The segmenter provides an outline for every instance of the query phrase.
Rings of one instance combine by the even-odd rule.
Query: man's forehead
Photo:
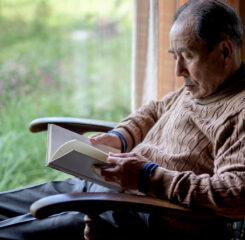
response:
[[[180,53],[188,51],[194,51],[198,49],[198,43],[192,38],[185,38],[187,39],[180,38],[182,39],[177,39],[170,41],[170,48],[169,53],[173,53],[176,52]]]
[[[196,44],[197,44],[195,36],[193,29],[193,25],[188,22],[181,22],[183,23],[176,22],[172,27],[170,33],[170,43],[171,49],[176,51],[181,52],[194,49]]]

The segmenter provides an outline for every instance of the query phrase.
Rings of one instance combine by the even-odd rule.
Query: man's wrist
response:
[[[150,181],[150,176],[155,170],[158,166],[159,165],[153,162],[150,161],[146,163],[141,170],[138,179],[138,190],[143,193],[147,193],[149,187]]]
[[[120,138],[122,145],[121,152],[124,153],[127,151],[127,142],[124,136],[120,132],[113,130],[109,131],[108,133],[116,135]]]

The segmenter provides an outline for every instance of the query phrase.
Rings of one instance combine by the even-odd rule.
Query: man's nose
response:
[[[184,62],[182,58],[178,58],[176,61],[175,70],[175,75],[178,77],[188,77],[189,75],[189,73],[187,67],[186,67]]]

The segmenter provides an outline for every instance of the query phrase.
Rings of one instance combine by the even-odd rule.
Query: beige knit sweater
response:
[[[194,100],[188,92],[183,88],[166,96],[161,101],[151,102],[126,118],[118,125],[116,130],[122,133],[125,137],[128,143],[128,151],[133,151],[160,165],[151,177],[151,184],[148,194],[157,197],[181,203],[191,207],[202,206],[231,217],[245,218],[245,80],[239,80],[216,92],[216,93],[202,101]]]

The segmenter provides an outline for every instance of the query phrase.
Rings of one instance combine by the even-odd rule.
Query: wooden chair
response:
[[[38,219],[43,219],[53,214],[65,211],[79,211],[86,214],[85,223],[86,225],[84,234],[86,239],[93,239],[97,235],[94,231],[93,225],[97,220],[99,214],[109,210],[123,209],[124,210],[132,210],[166,216],[189,219],[195,224],[199,224],[199,222],[214,218],[215,214],[209,211],[200,209],[195,210],[166,201],[150,197],[123,193],[85,193],[60,194],[44,198],[32,204],[31,209],[31,213]],[[47,118],[42,118],[36,119],[30,123],[29,130],[34,133],[47,130],[48,123],[52,123],[76,132],[83,134],[89,132],[107,132],[116,126],[116,123],[96,120],[75,118],[63,117],[51,117]],[[225,216],[216,216],[220,218],[225,218]]]

